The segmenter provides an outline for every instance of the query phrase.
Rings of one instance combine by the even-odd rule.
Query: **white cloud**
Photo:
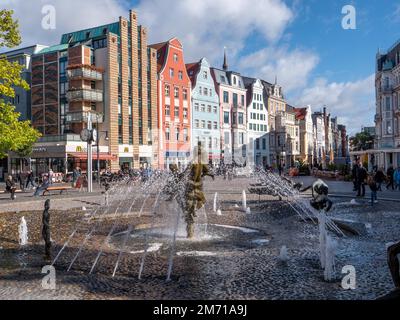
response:
[[[330,83],[325,79],[319,78],[309,88],[305,88],[297,100],[296,106],[311,104],[314,111],[317,111],[325,105],[327,106],[329,112],[334,116],[338,116],[338,121],[346,125],[351,134],[361,130],[361,126],[373,126],[373,119],[375,112],[375,74],[354,82],[343,82],[339,83],[335,82]]]
[[[272,46],[258,51],[242,58],[239,64],[241,70],[254,77],[261,78],[272,83],[277,75],[279,84],[283,86],[285,92],[289,92],[298,89],[304,88],[307,84],[312,72],[319,62],[319,58],[317,54],[308,50],[296,49],[292,51],[289,50],[285,47],[274,47]]]
[[[164,41],[176,36],[182,41],[185,51],[186,61],[198,60],[205,55],[213,63],[222,64],[222,53],[224,45],[228,48],[231,65],[240,50],[245,46],[245,42],[252,33],[256,32],[262,35],[266,41],[274,42],[280,39],[293,17],[292,11],[286,6],[282,0],[217,0],[187,0],[183,1],[169,0],[142,0],[137,9],[141,23],[149,28],[150,40],[154,42]]]
[[[2,8],[14,10],[14,16],[20,21],[20,29],[24,46],[36,44],[53,45],[59,43],[62,34],[69,32],[117,21],[120,16],[128,16],[127,11],[124,7],[124,1],[104,0],[28,0],[2,0]],[[44,16],[41,9],[46,5],[51,5],[55,7],[56,11],[56,30],[46,30],[42,28],[42,20]]]

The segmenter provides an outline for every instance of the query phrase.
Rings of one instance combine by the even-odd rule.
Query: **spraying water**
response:
[[[19,225],[19,243],[21,246],[25,246],[27,244],[28,240],[28,232],[27,225],[26,221],[24,217],[21,218],[21,222]]]
[[[282,246],[280,250],[279,258],[278,256],[279,261],[283,262],[287,262],[289,259],[288,250],[286,246]]]
[[[243,190],[242,195],[242,208],[245,213],[247,210],[247,199],[246,192],[247,191]]]
[[[214,212],[217,212],[218,208],[217,207],[218,195],[217,191],[214,196],[213,209]]]

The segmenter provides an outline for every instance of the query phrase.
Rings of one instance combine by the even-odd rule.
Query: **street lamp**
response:
[[[108,131],[99,131],[99,135],[98,133],[96,142],[97,146],[97,178],[99,185],[100,183],[100,167],[99,150],[99,145],[100,135],[101,133],[105,133],[105,140],[109,142]]]

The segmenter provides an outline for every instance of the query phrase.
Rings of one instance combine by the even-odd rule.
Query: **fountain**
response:
[[[18,231],[19,229],[19,243],[21,246],[25,246],[28,242],[28,233],[27,224],[25,218],[26,217],[22,217],[19,226]]]
[[[214,196],[213,207],[213,212],[214,212],[216,213],[218,209],[217,209],[218,193],[216,192]]]
[[[288,252],[288,250],[286,246],[282,246],[280,250],[280,255],[279,253],[278,259],[279,261],[284,262],[286,263],[289,259]]]
[[[245,212],[247,212],[247,199],[246,192],[244,189],[242,192],[242,210]]]

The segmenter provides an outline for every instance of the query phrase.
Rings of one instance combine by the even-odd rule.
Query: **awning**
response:
[[[115,161],[117,160],[117,156],[116,155],[112,155],[108,153],[99,153],[99,160],[111,160]],[[79,159],[83,160],[87,160],[87,153],[83,152],[81,153],[68,153],[68,157],[78,158]],[[93,160],[97,160],[97,153],[95,152],[93,152]]]

